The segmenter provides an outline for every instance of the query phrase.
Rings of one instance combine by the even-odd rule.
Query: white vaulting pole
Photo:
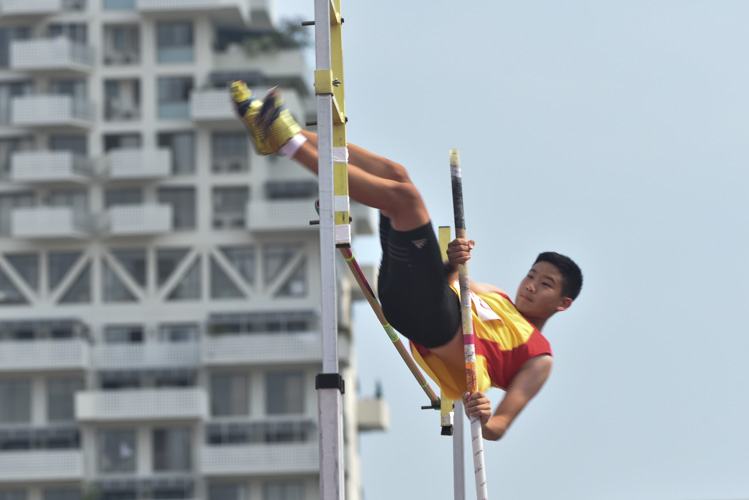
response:
[[[331,0],[315,0],[315,43],[316,61],[315,82],[317,106],[318,140],[318,160],[320,216],[321,298],[322,372],[317,376],[319,437],[320,500],[340,500],[344,498],[343,454],[343,425],[342,406],[343,380],[339,373],[335,266],[336,244],[334,221],[333,126],[333,103],[331,57]]]
[[[467,392],[472,394],[478,391],[478,385],[476,369],[475,347],[472,317],[470,283],[467,264],[460,264],[458,268],[460,288],[461,312],[467,383]],[[462,176],[458,149],[450,149],[450,163],[456,238],[466,238],[466,234],[462,187]],[[471,421],[471,433],[477,500],[488,500],[488,493],[484,460],[482,429],[480,419],[474,417]]]
[[[462,417],[464,412],[462,402],[460,401],[454,401],[454,409],[453,444],[453,468],[454,500],[465,500],[465,482],[464,459],[464,420]]]

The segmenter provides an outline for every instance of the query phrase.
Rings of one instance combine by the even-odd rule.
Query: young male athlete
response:
[[[361,203],[380,210],[380,237],[383,253],[378,283],[378,291],[384,314],[393,327],[411,340],[414,358],[440,386],[444,394],[453,399],[463,398],[467,416],[481,418],[484,439],[496,440],[502,437],[519,413],[538,392],[548,377],[552,365],[551,346],[539,331],[555,312],[566,310],[577,296],[582,284],[582,275],[577,265],[569,258],[553,252],[541,253],[519,286],[514,304],[506,292],[490,284],[471,282],[473,317],[479,391],[471,395],[465,394],[466,380],[457,280],[457,266],[469,260],[475,242],[457,239],[448,245],[448,262],[444,264],[425,204],[403,166],[349,143],[349,163],[348,172],[350,196]],[[231,89],[235,108],[249,130],[260,155],[276,153],[292,158],[315,174],[318,168],[317,135],[301,129],[284,106],[280,92],[274,89],[261,100],[254,97],[243,82],[232,82]],[[492,415],[491,403],[484,393],[492,386],[503,388],[507,392]]]

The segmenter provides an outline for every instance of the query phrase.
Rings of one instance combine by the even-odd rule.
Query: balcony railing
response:
[[[166,148],[153,149],[135,148],[111,149],[107,155],[107,171],[109,179],[116,180],[157,179],[170,176],[172,164],[172,154],[170,149]]]
[[[51,38],[53,39],[19,40],[11,41],[10,52],[10,69],[21,71],[54,71],[63,70],[87,72],[92,69],[94,62],[94,51],[92,47],[63,38]]]
[[[173,228],[173,206],[166,204],[120,205],[111,207],[106,214],[104,225],[105,231],[111,236],[146,235],[161,234],[171,232]]]
[[[94,107],[91,102],[66,95],[37,95],[33,96],[14,97],[11,102],[11,124],[15,126],[30,127],[60,127],[87,128],[92,125],[94,116]]]
[[[160,389],[133,389],[121,390],[77,392],[75,398],[75,408],[76,420],[89,422],[110,422],[156,420],[201,420],[207,418],[208,412],[208,403],[205,391],[200,388],[164,388]]]
[[[282,472],[284,474],[300,474],[317,473],[319,469],[319,448],[316,442],[308,443],[293,443],[205,446],[202,451],[201,460],[201,473],[208,476],[258,476]]]
[[[31,208],[14,208],[11,215],[11,236],[22,238],[85,238],[91,235],[93,231],[93,219],[91,215],[78,212],[71,207],[35,207]]]
[[[243,14],[245,9],[244,6],[247,3],[242,0],[182,0],[178,1],[170,0],[137,0],[136,6],[138,10],[144,13],[169,13],[186,12],[198,10],[232,11],[237,14]]]
[[[81,339],[62,339],[60,340],[7,341],[0,342],[0,373],[23,372],[59,371],[66,370],[84,370],[88,368],[90,355],[90,349],[88,343]]]
[[[11,180],[18,182],[31,183],[56,183],[63,182],[84,183],[91,179],[93,173],[90,161],[84,156],[68,151],[25,151],[13,153],[11,157]]]
[[[200,344],[196,342],[128,344],[101,344],[93,347],[93,356],[94,366],[98,369],[116,370],[123,369],[137,370],[146,369],[196,368],[200,362]]]
[[[221,365],[307,363],[321,362],[322,358],[322,343],[320,334],[316,332],[290,333],[282,333],[259,333],[224,335],[210,336],[204,339],[202,355],[203,363],[207,365]],[[350,360],[351,353],[350,340],[342,334],[339,338],[339,357],[343,363]]]
[[[83,452],[79,450],[31,450],[27,451],[6,451],[0,452],[0,483],[24,482],[80,481],[84,478],[83,463]]]
[[[190,98],[190,103],[191,119],[198,121],[223,121],[236,122],[239,126],[241,124],[230,101],[230,92],[226,89],[205,89],[193,91]]]
[[[63,0],[0,0],[0,17],[9,16],[24,16],[47,15],[63,10]]]
[[[310,221],[319,219],[314,207],[314,199],[295,199],[291,200],[271,200],[249,201],[247,205],[247,211],[246,218],[248,231],[280,231],[312,229],[317,230],[318,226],[310,225]]]

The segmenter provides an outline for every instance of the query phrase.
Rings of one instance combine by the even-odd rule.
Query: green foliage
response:
[[[246,53],[251,56],[255,56],[263,54],[275,53],[284,50],[305,48],[311,45],[311,28],[301,26],[301,20],[282,20],[276,31],[249,36],[244,39],[243,46]]]

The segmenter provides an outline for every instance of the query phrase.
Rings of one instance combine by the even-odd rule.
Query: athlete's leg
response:
[[[348,170],[349,191],[352,198],[365,205],[381,210],[391,221],[393,228],[399,231],[408,231],[424,225],[430,222],[430,218],[420,194],[407,175],[400,175],[398,171],[403,168],[390,161],[376,161],[377,156],[370,153],[364,154],[362,148],[357,148],[357,158],[364,159],[366,164],[372,172],[378,172],[390,177],[383,177],[369,171],[352,162],[349,163]],[[314,142],[307,140],[296,152],[293,159],[314,173],[318,174],[318,152]]]
[[[353,144],[348,143],[349,158],[349,162],[366,171],[376,176],[401,182],[410,182],[407,171],[403,166],[384,157],[375,154]],[[307,140],[317,148],[318,143],[317,134],[303,129],[302,133]]]

